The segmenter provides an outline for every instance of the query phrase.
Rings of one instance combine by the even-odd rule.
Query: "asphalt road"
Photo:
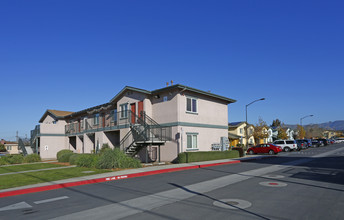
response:
[[[236,164],[218,166],[121,180],[117,181],[86,185],[4,198],[0,198],[0,219],[115,219],[219,219],[344,219],[344,143],[325,147],[309,149],[305,151],[282,153],[272,158],[244,162]]]

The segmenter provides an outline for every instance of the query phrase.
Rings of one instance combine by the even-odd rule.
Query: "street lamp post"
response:
[[[305,118],[309,117],[313,117],[315,115],[308,115],[306,116],[305,116],[301,118],[300,117],[300,122],[301,130],[303,128],[302,124],[302,120]],[[301,131],[300,130],[300,132],[301,132]]]
[[[246,148],[247,150],[248,142],[248,134],[247,129],[248,125],[247,114],[247,107],[252,104],[258,101],[262,101],[266,99],[265,98],[261,98],[261,99],[254,100],[254,101],[246,105],[245,109],[246,113],[246,124],[245,129],[246,143]]]

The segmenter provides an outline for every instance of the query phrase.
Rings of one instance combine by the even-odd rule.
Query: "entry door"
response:
[[[141,112],[143,112],[143,101],[139,101],[138,104],[138,116],[141,117]]]
[[[132,111],[131,119],[131,123],[135,124],[135,120],[136,110],[136,105],[137,104],[133,103],[131,105],[131,113]]]

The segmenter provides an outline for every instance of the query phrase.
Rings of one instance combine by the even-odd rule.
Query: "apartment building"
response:
[[[178,84],[151,91],[127,86],[107,103],[76,112],[48,110],[44,113],[37,126],[31,133],[32,147],[38,151],[42,158],[56,158],[56,153],[63,149],[70,149],[77,153],[91,153],[96,152],[105,144],[112,148],[119,148],[129,155],[137,157],[143,161],[174,161],[177,157],[178,153],[188,151],[210,151],[212,144],[219,143],[222,137],[228,137],[228,104],[236,102],[235,100],[208,92]]]

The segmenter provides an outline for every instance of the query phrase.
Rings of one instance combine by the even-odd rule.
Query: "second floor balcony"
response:
[[[80,120],[68,123],[65,127],[65,135],[74,135],[83,133],[100,131],[109,130],[117,130],[122,128],[129,127],[130,124],[134,124],[138,123],[139,117],[130,111],[125,111],[117,112],[116,111],[106,114],[96,114],[92,117],[80,119]]]

